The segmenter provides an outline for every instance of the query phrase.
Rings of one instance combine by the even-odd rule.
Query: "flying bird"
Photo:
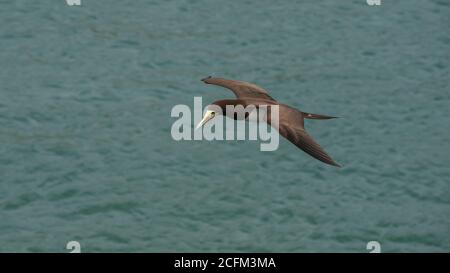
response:
[[[332,116],[322,115],[303,112],[277,101],[269,95],[267,91],[260,87],[254,84],[246,82],[213,77],[210,76],[201,80],[205,83],[220,86],[231,90],[238,99],[231,99],[219,100],[214,102],[208,106],[204,116],[196,128],[201,127],[210,120],[219,115],[223,115],[227,116],[226,107],[228,105],[236,106],[241,104],[244,108],[248,106],[275,105],[279,105],[279,113],[278,130],[280,134],[296,146],[311,156],[327,164],[340,167],[306,131],[304,127],[304,119],[314,119],[323,120],[337,118]],[[211,105],[219,106],[222,111],[221,113],[213,110],[218,108]],[[266,122],[272,125],[269,113]],[[231,118],[237,119],[235,113]],[[246,114],[245,119],[249,118]]]

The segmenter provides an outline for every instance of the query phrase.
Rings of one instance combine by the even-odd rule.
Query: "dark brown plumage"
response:
[[[211,84],[221,86],[226,88],[230,90],[235,94],[237,98],[257,98],[271,100],[276,101],[268,93],[268,92],[257,85],[242,81],[238,81],[225,79],[221,78],[214,78],[210,76],[201,80],[207,84]]]
[[[280,134],[299,148],[313,157],[323,162],[331,165],[340,167],[324,150],[306,131],[304,127],[304,118],[315,119],[331,119],[336,117],[308,113],[300,111],[285,104],[280,103],[271,97],[266,90],[254,84],[241,81],[230,80],[221,78],[209,77],[201,80],[207,84],[211,84],[221,86],[230,89],[236,95],[237,99],[219,100],[212,104],[217,105],[224,111],[218,114],[226,115],[225,110],[226,105],[241,105],[245,107],[252,105],[258,107],[262,105],[279,105],[279,123],[278,130]],[[269,113],[266,122],[271,124],[270,115]]]

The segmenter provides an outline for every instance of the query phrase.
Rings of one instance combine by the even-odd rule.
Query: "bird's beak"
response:
[[[197,130],[214,117],[213,111],[207,110],[203,118],[196,127],[195,129]]]

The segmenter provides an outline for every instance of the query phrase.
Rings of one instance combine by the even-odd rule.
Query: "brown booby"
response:
[[[214,101],[211,105],[219,106],[223,111],[220,113],[210,109],[214,108],[209,106],[203,118],[198,125],[197,128],[202,126],[217,115],[227,115],[226,106],[229,105],[236,106],[241,104],[244,108],[248,106],[275,105],[279,105],[279,115],[278,130],[280,134],[309,155],[327,164],[340,167],[306,131],[304,127],[304,119],[331,119],[336,117],[303,112],[284,104],[280,103],[270,96],[266,90],[254,84],[246,82],[213,77],[210,76],[201,80],[205,83],[216,85],[229,89],[236,95],[237,99],[229,99]],[[270,116],[268,116],[266,122],[270,125]],[[237,119],[235,115],[229,118]]]

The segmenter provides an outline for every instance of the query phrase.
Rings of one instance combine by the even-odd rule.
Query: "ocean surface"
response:
[[[78,240],[82,252],[365,252],[367,241],[379,241],[382,252],[450,252],[450,2],[446,0],[382,0],[382,6],[368,6],[365,0],[280,1],[266,0],[213,1],[199,0],[82,0],[82,6],[68,6],[65,0],[52,1],[0,0],[0,252],[67,252],[66,243]],[[210,75],[253,82],[267,89],[274,98],[307,112],[343,117],[329,121],[306,120],[306,128],[343,168],[334,168],[313,159],[282,138],[278,151],[261,153],[258,141],[176,141],[171,138],[171,126],[177,119],[170,116],[172,107],[179,104],[193,106],[194,96],[202,96],[204,105],[219,99],[234,97],[227,89],[203,84],[200,79]]]

